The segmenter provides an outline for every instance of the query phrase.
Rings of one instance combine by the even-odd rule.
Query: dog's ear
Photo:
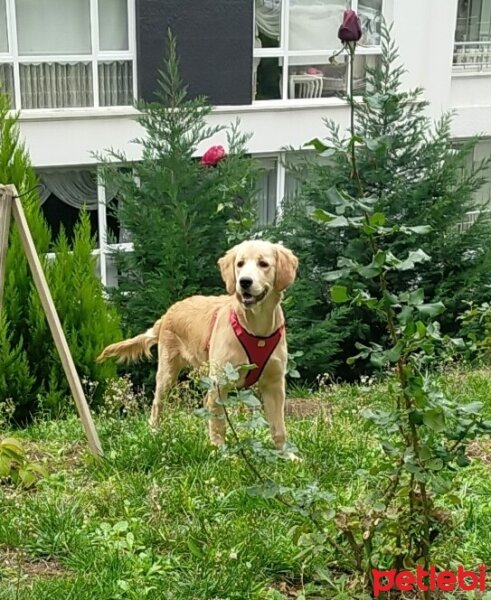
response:
[[[279,292],[283,291],[293,283],[295,279],[298,266],[298,258],[288,249],[279,244],[275,244],[276,254],[276,258],[275,289]]]
[[[236,252],[234,248],[233,248],[217,261],[220,269],[222,278],[225,283],[226,289],[228,294],[233,295],[236,290],[235,267]]]

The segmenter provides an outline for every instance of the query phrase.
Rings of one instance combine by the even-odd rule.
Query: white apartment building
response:
[[[240,118],[242,130],[253,133],[248,150],[269,168],[261,189],[260,217],[264,222],[274,218],[276,209],[293,184],[280,159],[285,146],[299,147],[311,138],[323,135],[323,119],[329,117],[346,127],[349,115],[347,105],[335,95],[349,82],[347,64],[331,65],[328,58],[339,48],[337,33],[344,9],[350,4],[362,17],[364,32],[354,75],[355,87],[364,88],[364,66],[377,60],[380,49],[379,27],[382,16],[391,24],[405,72],[404,83],[407,88],[424,87],[430,115],[436,118],[444,111],[454,110],[453,135],[457,141],[479,134],[489,138],[477,147],[475,160],[491,154],[491,0],[245,0],[218,0],[212,4],[188,0],[0,0],[0,84],[11,96],[13,108],[20,110],[21,132],[34,165],[46,186],[44,211],[50,223],[73,220],[84,201],[92,212],[93,227],[98,231],[101,278],[106,285],[114,283],[107,232],[113,230],[124,241],[105,209],[110,191],[97,184],[95,154],[111,147],[125,151],[130,160],[138,160],[140,148],[131,141],[141,135],[131,104],[135,96],[151,99],[152,87],[163,58],[163,44],[168,24],[176,31],[185,81],[189,82],[191,92],[208,94],[215,107],[209,121],[213,124],[228,124]],[[205,145],[227,144],[222,133]]]

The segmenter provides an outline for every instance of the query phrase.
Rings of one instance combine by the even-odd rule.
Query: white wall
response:
[[[394,38],[398,46],[402,63],[406,70],[404,81],[405,85],[410,88],[421,87],[425,88],[425,96],[430,102],[429,114],[434,118],[439,116],[443,110],[447,110],[450,106],[451,71],[452,64],[453,48],[457,10],[457,0],[396,0],[394,4]]]
[[[467,76],[452,76],[453,43],[458,0],[388,0],[388,20],[394,19],[394,37],[399,48],[401,60],[405,67],[404,84],[407,88],[425,87],[425,96],[431,103],[427,114],[437,119],[443,110],[456,109],[453,129],[455,137],[468,137],[480,132],[491,137],[491,75]],[[35,166],[87,165],[96,162],[91,152],[100,152],[110,147],[124,150],[130,160],[139,159],[141,149],[130,141],[142,134],[133,111],[114,109],[83,109],[72,111],[55,110],[22,115],[21,131]],[[248,148],[251,153],[276,153],[286,146],[298,147],[313,137],[322,137],[324,129],[322,118],[336,119],[343,128],[348,124],[348,109],[333,98],[287,104],[272,102],[266,107],[220,107],[210,117],[210,124],[227,124],[240,117],[243,131],[254,133]],[[209,145],[226,142],[224,135],[218,135],[198,150],[199,155]]]
[[[142,135],[142,131],[135,119],[136,113],[132,111],[124,115],[115,111],[112,116],[101,115],[94,119],[87,111],[79,111],[76,118],[61,118],[53,110],[51,114],[47,111],[44,117],[36,117],[22,118],[20,124],[21,132],[31,156],[32,164],[37,167],[49,167],[75,165],[89,165],[97,162],[93,154],[112,148],[125,151],[129,160],[136,160],[140,157],[141,147],[131,141]],[[277,152],[289,145],[299,147],[312,138],[324,136],[324,127],[322,119],[327,113],[347,127],[349,114],[346,105],[335,101],[327,112],[325,106],[281,109],[263,109],[259,110],[248,107],[230,110],[223,109],[215,111],[209,118],[210,125],[225,125],[233,123],[236,118],[240,118],[242,131],[254,133],[248,147],[251,153],[268,153]],[[226,144],[226,133],[220,133],[202,145],[198,150],[198,156],[212,144]]]

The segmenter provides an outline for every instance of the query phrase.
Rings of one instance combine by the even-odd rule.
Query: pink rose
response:
[[[200,164],[206,166],[216,166],[225,156],[225,151],[222,145],[212,146],[205,152],[200,161]]]
[[[343,43],[354,42],[359,41],[362,36],[362,30],[360,20],[356,12],[352,10],[345,10],[344,13],[343,22],[339,29],[338,33],[338,37]]]

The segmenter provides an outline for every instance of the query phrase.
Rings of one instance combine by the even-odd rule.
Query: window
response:
[[[491,0],[459,0],[456,25],[453,63],[455,71],[467,72],[484,71],[491,71]]]
[[[134,96],[134,45],[131,33],[134,29],[134,2],[130,0],[0,0],[0,86],[11,95],[13,108],[21,109],[68,108],[78,107],[123,106],[132,105]]]
[[[300,191],[301,186],[299,181],[295,174],[289,170],[288,165],[285,165],[285,156],[289,165],[291,163],[298,164],[298,157],[296,160],[288,155],[284,155],[265,158],[258,158],[258,162],[263,171],[261,176],[258,181],[257,195],[258,217],[258,224],[261,226],[274,224],[280,218],[284,202],[293,201]]]
[[[335,64],[331,64],[329,58],[341,48],[337,35],[344,11],[350,5],[357,10],[361,20],[364,34],[357,52],[355,70],[355,91],[362,92],[365,86],[365,66],[375,62],[380,52],[380,29],[384,0],[329,0],[255,0],[255,36],[253,68],[253,94],[255,100],[314,98],[334,96],[348,91],[349,67],[345,54],[337,57]]]
[[[62,226],[70,243],[73,239],[74,228],[80,216],[82,208],[88,211],[92,234],[96,241],[94,253],[97,257],[97,270],[105,286],[117,286],[117,273],[111,253],[116,247],[125,250],[131,249],[127,232],[119,226],[118,211],[119,201],[117,189],[102,185],[98,178],[97,168],[60,169],[40,170],[38,174],[43,187],[40,197],[42,211],[52,231],[55,240]]]

